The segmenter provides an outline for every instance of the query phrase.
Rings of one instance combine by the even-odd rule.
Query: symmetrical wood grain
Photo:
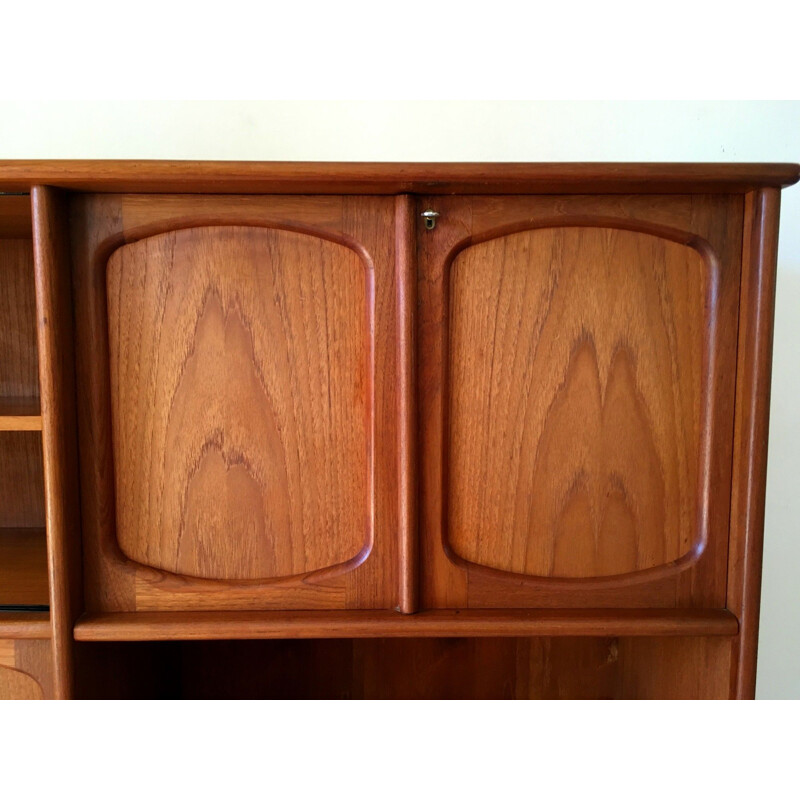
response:
[[[395,203],[393,198],[298,197],[112,196],[74,197],[71,213],[80,395],[82,520],[87,610],[392,608],[398,606],[398,475],[399,425]]]
[[[112,408],[117,506],[117,538],[123,552],[134,561],[177,574],[210,579],[271,579],[303,574],[364,557],[371,544],[370,486],[369,267],[353,249],[325,239],[291,231],[229,226],[184,229],[151,237],[118,248],[109,259],[107,272]]]
[[[67,697],[73,693],[72,632],[92,654],[81,693],[108,669],[102,647],[121,655],[148,652],[151,691],[168,696],[472,697],[752,697],[755,674],[778,189],[798,179],[797,165],[376,165],[0,162],[0,188],[28,188],[37,177],[75,190],[276,193],[283,196],[66,195],[42,186],[34,191],[41,413],[38,408],[28,198],[0,198],[0,322],[0,403],[0,525],[42,526],[40,424],[44,439],[53,641],[45,639],[46,617],[1,616],[0,673],[0,694]],[[316,637],[317,641],[181,645],[175,639]],[[434,231],[414,224],[420,210],[431,207],[441,214]],[[81,466],[75,448],[74,399],[78,399]],[[15,567],[11,594],[32,586]],[[72,340],[78,347],[78,392],[72,382]],[[423,190],[430,196],[374,197]]]
[[[693,248],[645,233],[598,227],[561,227],[519,232],[470,246],[457,255],[451,267],[448,543],[466,561],[525,575],[586,578],[630,573],[676,561],[702,546],[705,537],[698,511],[697,480],[708,454],[702,452],[704,400],[710,389],[702,368],[709,363],[709,338],[713,339],[713,298],[717,288],[715,271]]]
[[[435,607],[723,606],[725,593],[736,318],[741,250],[742,200],[729,197],[423,198],[419,204],[441,212],[434,231],[419,231],[420,403],[422,414],[421,498],[425,604]]]

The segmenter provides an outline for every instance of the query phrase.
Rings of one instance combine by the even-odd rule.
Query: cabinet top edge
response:
[[[800,165],[788,163],[580,163],[576,162],[528,163],[488,162],[479,163],[323,162],[186,161],[166,160],[0,160],[0,192],[25,192],[40,184],[78,191],[250,193],[388,194],[411,193],[419,194],[620,193],[741,193],[764,187],[779,188],[796,183],[800,177]]]

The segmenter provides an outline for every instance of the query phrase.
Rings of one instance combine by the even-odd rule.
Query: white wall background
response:
[[[800,102],[439,102],[333,102],[329,101],[247,102],[0,102],[0,158],[113,158],[410,161],[800,161]],[[757,697],[800,699],[800,185],[785,190],[782,201],[766,519],[766,534]]]

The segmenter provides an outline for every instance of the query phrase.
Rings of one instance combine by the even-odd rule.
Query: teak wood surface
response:
[[[741,196],[674,196],[658,197],[420,198],[419,208],[434,208],[442,214],[434,231],[419,229],[419,399],[422,443],[421,538],[423,545],[423,607],[597,606],[722,607],[725,603],[731,453],[743,204]]]
[[[0,162],[0,191],[31,191],[31,198],[0,195],[0,529],[47,527],[50,615],[0,615],[0,695],[50,697],[134,692],[136,683],[167,695],[414,697],[753,697],[755,685],[779,195],[800,173],[792,164],[260,164],[229,162]],[[318,642],[185,643],[174,639],[316,638]],[[441,215],[430,231],[417,215],[427,208]]]
[[[107,272],[110,362],[118,543],[128,559],[170,573],[213,580],[257,580],[284,579],[359,562],[370,552],[373,535],[370,510],[370,360],[366,355],[370,333],[370,271],[357,252],[339,243],[291,231],[239,226],[204,226],[151,236],[116,249],[109,259]]]
[[[82,572],[77,454],[76,387],[75,378],[73,312],[69,260],[69,237],[65,218],[66,199],[63,193],[47,187],[34,187],[32,192],[33,232],[35,260],[38,347],[40,356],[39,371],[42,414],[42,448],[44,456],[44,494],[48,543],[48,568],[55,697],[61,699],[74,696],[73,626],[82,606],[81,577]]]
[[[735,635],[738,630],[737,620],[729,611],[722,609],[705,610],[625,609],[608,610],[592,609],[581,611],[558,609],[512,610],[456,610],[421,611],[413,614],[398,614],[392,611],[194,612],[139,612],[88,614],[79,619],[75,627],[75,638],[80,641],[145,641],[286,638],[442,637],[547,636],[597,636],[614,635],[637,636]]]
[[[0,700],[29,700],[52,699],[54,695],[54,671],[50,644],[49,640],[23,638],[5,639],[0,638]]]
[[[800,164],[726,163],[401,163],[183,161],[155,160],[0,160],[0,191],[29,191],[33,185],[45,185],[84,192],[117,192],[299,194],[469,194],[654,193],[721,192],[741,193],[763,187],[784,187],[800,180]]]
[[[86,606],[90,610],[116,611],[221,608],[394,608],[400,604],[397,461],[399,449],[397,361],[398,329],[394,199],[389,198],[86,196],[73,198],[71,218],[76,307],[80,421]]]

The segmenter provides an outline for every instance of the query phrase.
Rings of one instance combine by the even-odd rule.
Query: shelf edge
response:
[[[75,623],[74,634],[76,641],[146,641],[255,639],[441,637],[612,636],[735,636],[738,632],[738,619],[727,609],[687,610],[570,610],[440,610],[406,614],[389,611],[339,611],[245,612],[215,611],[86,613]]]
[[[51,636],[51,629],[49,612],[0,612],[0,639],[30,639],[49,640]]]

